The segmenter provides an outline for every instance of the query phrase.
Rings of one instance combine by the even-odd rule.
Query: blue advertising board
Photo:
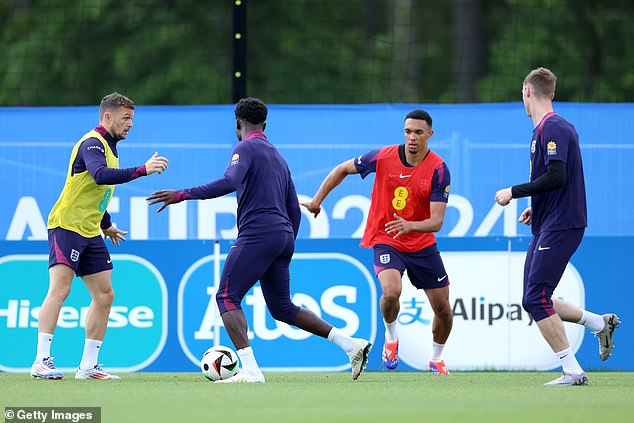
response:
[[[214,296],[218,276],[232,241],[204,241],[129,241],[119,248],[110,247],[115,268],[113,275],[115,298],[100,359],[110,370],[122,371],[198,371],[198,360],[206,349],[217,344],[232,346],[218,316]],[[550,370],[559,365],[531,318],[521,309],[522,269],[528,237],[442,238],[439,244],[450,280],[450,300],[454,316],[454,326],[443,357],[451,369]],[[294,302],[311,310],[349,335],[369,339],[374,343],[368,366],[368,370],[379,370],[384,327],[378,304],[381,290],[373,273],[371,250],[358,247],[358,239],[336,240],[298,240],[291,268],[291,294]],[[634,361],[629,353],[634,347],[634,337],[625,325],[634,319],[629,300],[634,293],[630,280],[634,267],[628,253],[633,237],[586,237],[565,273],[555,296],[598,313],[616,312],[625,324],[615,334],[616,347],[609,361],[599,361],[597,341],[586,328],[566,323],[566,332],[581,364],[587,369],[634,370]],[[39,308],[48,288],[46,242],[0,241],[0,371],[27,371],[35,354]],[[249,337],[261,366],[267,371],[343,371],[348,369],[347,356],[333,344],[272,319],[265,306],[260,287],[256,285],[247,295],[242,304],[250,328]],[[398,327],[401,344],[401,371],[424,370],[431,343],[431,322],[433,315],[424,294],[412,288],[405,275]],[[52,350],[59,367],[72,371],[80,360],[83,345],[85,314],[90,301],[85,287],[78,279],[73,285],[59,319]]]
[[[527,180],[532,122],[526,115],[522,103],[464,105],[351,105],[347,106],[271,105],[266,132],[288,162],[301,200],[312,197],[323,179],[334,166],[376,148],[403,142],[403,121],[407,111],[423,107],[432,114],[434,133],[429,146],[443,157],[451,172],[451,194],[441,237],[527,236],[530,232],[516,220],[527,204],[527,199],[520,199],[504,209],[494,204],[496,190]],[[156,190],[169,188],[178,189],[207,183],[221,176],[229,162],[235,139],[233,106],[141,106],[137,107],[133,129],[119,147],[121,168],[141,165],[156,151],[170,159],[169,168],[164,174],[142,178],[117,187],[108,210],[119,227],[130,231],[129,238],[135,240],[233,239],[236,235],[235,195],[209,201],[181,203],[158,215],[146,204],[145,197]],[[98,111],[96,107],[0,108],[0,187],[4,195],[0,207],[0,240],[45,240],[47,215],[62,189],[71,148],[80,137],[98,124]],[[600,236],[634,235],[627,211],[632,208],[634,172],[633,104],[593,104],[555,103],[556,110],[575,125],[580,136],[588,198],[589,235]],[[363,180],[356,175],[348,178],[328,196],[318,219],[303,219],[299,238],[353,238],[361,236],[369,206],[373,177]]]
[[[420,107],[429,111],[434,120],[430,147],[444,158],[451,172],[451,190],[445,223],[437,238],[449,275],[454,328],[444,354],[451,369],[551,369],[558,366],[530,317],[521,309],[521,276],[529,229],[516,220],[529,201],[519,198],[503,209],[493,202],[496,190],[527,180],[532,121],[527,118],[522,103],[464,105],[270,105],[266,134],[288,161],[301,200],[311,198],[332,167],[375,148],[403,142],[403,119],[407,112]],[[141,165],[156,151],[170,159],[168,172],[117,186],[107,210],[118,227],[129,231],[128,242],[121,248],[111,247],[115,269],[113,282],[116,296],[101,357],[107,367],[119,371],[195,371],[202,351],[215,344],[231,345],[215,307],[214,294],[221,267],[236,233],[236,196],[180,203],[157,215],[144,198],[157,189],[197,186],[222,176],[236,142],[233,106],[138,106],[129,137],[119,145],[121,168]],[[83,134],[97,125],[98,107],[0,108],[0,251],[0,371],[26,371],[35,348],[38,311],[48,286],[46,218],[64,183],[71,148]],[[563,277],[556,296],[598,313],[617,312],[625,323],[633,318],[630,309],[632,263],[626,253],[634,238],[634,228],[627,216],[633,196],[634,171],[633,104],[592,104],[558,103],[554,108],[575,125],[580,136],[588,199],[588,227],[586,237]],[[304,211],[292,271],[292,299],[353,336],[369,338],[375,343],[368,369],[379,370],[384,327],[379,309],[380,288],[374,276],[370,251],[358,247],[369,207],[373,178],[348,177],[328,197],[317,220]],[[256,285],[242,303],[250,326],[249,336],[262,366],[269,370],[341,370],[347,367],[345,355],[330,343],[273,320],[265,309],[261,289]],[[424,294],[413,289],[405,277],[398,326],[403,370],[423,370],[431,341],[431,310]],[[83,326],[90,298],[81,281],[76,281],[61,313],[53,349],[57,365],[68,370],[76,366],[83,348]],[[614,357],[600,362],[594,337],[578,325],[566,324],[566,333],[586,369],[634,370],[634,362],[625,352],[634,348],[634,338],[625,330],[618,329]]]

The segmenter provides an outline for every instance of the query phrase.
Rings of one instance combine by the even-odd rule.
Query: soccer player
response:
[[[399,311],[403,272],[407,270],[410,281],[418,289],[424,289],[435,316],[432,324],[433,342],[429,365],[430,372],[440,375],[450,374],[441,356],[444,346],[452,328],[453,316],[449,300],[449,280],[437,247],[434,233],[441,229],[448,199],[450,179],[449,171],[442,158],[428,148],[428,142],[433,133],[431,116],[424,110],[413,110],[406,115],[404,126],[405,144],[388,146],[365,154],[342,163],[333,169],[322,183],[313,199],[301,204],[317,217],[321,210],[321,204],[330,191],[340,184],[347,175],[359,173],[363,179],[372,172],[376,173],[369,214],[361,246],[373,247],[375,272],[382,288],[380,304],[386,330],[382,358],[384,367],[393,371],[399,363],[398,350],[399,342],[396,324]]]
[[[557,79],[554,73],[548,69],[541,67],[531,71],[523,81],[523,100],[527,115],[533,119],[534,127],[530,149],[530,182],[499,190],[494,197],[500,206],[507,206],[512,199],[531,196],[531,206],[520,215],[519,222],[532,226],[532,239],[528,248],[524,271],[524,287],[522,304],[525,310],[531,314],[543,336],[560,360],[564,375],[544,385],[548,386],[562,386],[587,385],[588,380],[569,345],[562,320],[584,325],[594,332],[598,339],[601,360],[607,360],[613,347],[613,332],[621,320],[614,314],[598,315],[578,308],[569,303],[551,297],[570,259],[580,244],[587,224],[585,188],[582,161],[577,133],[573,125],[554,112],[552,103]]]
[[[371,345],[368,341],[351,337],[334,328],[309,310],[299,307],[291,302],[289,266],[294,250],[294,243],[299,229],[301,216],[297,195],[287,163],[267,138],[264,132],[268,111],[266,106],[260,99],[248,98],[239,101],[235,108],[237,144],[233,149],[229,164],[223,177],[205,185],[178,191],[170,190],[158,191],[149,196],[150,204],[163,203],[157,212],[172,204],[191,199],[209,199],[236,192],[238,204],[237,216],[238,236],[226,259],[216,297],[217,304],[225,327],[237,351],[242,363],[242,371],[232,377],[216,383],[265,382],[264,377],[257,363],[247,335],[248,327],[240,302],[251,287],[259,280],[268,309],[275,319],[290,324],[331,341],[340,347],[349,355],[352,371],[352,379],[356,380],[365,368]]]
[[[115,92],[104,97],[99,108],[100,124],[77,142],[72,150],[65,185],[48,218],[49,266],[50,283],[48,292],[39,312],[37,354],[30,373],[33,377],[43,379],[61,379],[64,375],[54,365],[50,352],[53,335],[61,308],[70,291],[71,283],[75,274],[83,280],[92,298],[85,324],[86,337],[83,355],[75,376],[76,379],[119,379],[119,377],[105,372],[98,363],[98,356],[106,330],[110,310],[114,295],[111,281],[113,264],[101,233],[118,246],[127,233],[114,226],[106,209],[111,198],[116,184],[121,184],[156,172],[161,173],[167,168],[167,159],[155,153],[145,164],[138,167],[119,169],[118,162],[117,143],[125,138],[132,127],[135,104],[126,97]]]

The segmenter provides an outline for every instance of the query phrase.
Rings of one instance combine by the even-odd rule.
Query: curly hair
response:
[[[125,96],[114,91],[113,93],[106,95],[102,100],[100,105],[99,112],[100,119],[102,119],[106,111],[113,111],[122,108],[133,110],[135,109],[135,103],[131,100]]]
[[[414,110],[412,111],[411,111],[406,115],[405,120],[410,119],[424,120],[428,125],[431,129],[432,125],[432,119],[428,112],[427,112],[423,110]]]
[[[265,122],[267,117],[268,111],[267,107],[260,99],[248,97],[240,100],[236,105],[235,112],[236,119],[245,120],[253,124],[260,124]]]

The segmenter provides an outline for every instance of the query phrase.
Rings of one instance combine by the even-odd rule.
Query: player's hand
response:
[[[162,190],[153,193],[148,198],[147,196],[146,201],[150,201],[148,205],[153,205],[162,202],[163,204],[157,211],[158,214],[160,212],[168,206],[180,202],[180,200],[176,198],[176,190]]]
[[[413,223],[406,220],[394,213],[395,220],[389,222],[385,224],[385,229],[388,234],[396,233],[393,238],[394,239],[398,238],[401,235],[410,232],[414,229],[413,227]]]
[[[145,163],[146,173],[148,176],[154,173],[158,173],[160,174],[167,169],[168,165],[168,159],[162,156],[158,156],[158,152],[155,152],[153,156]]]
[[[530,225],[532,222],[532,208],[528,207],[530,208],[526,208],[520,216],[518,220],[518,222],[523,223],[526,225]]]
[[[303,202],[299,204],[306,208],[309,212],[313,213],[315,218],[318,216],[321,211],[321,207],[319,203],[318,205],[312,198],[311,200],[304,202]]]
[[[108,228],[102,230],[104,236],[110,238],[111,242],[117,246],[120,246],[120,241],[126,241],[126,238],[122,235],[125,235],[129,232],[118,229],[115,225],[112,225]]]
[[[495,196],[495,201],[501,206],[505,206],[509,204],[512,199],[512,191],[510,187],[508,188],[502,189],[498,191],[497,192]]]

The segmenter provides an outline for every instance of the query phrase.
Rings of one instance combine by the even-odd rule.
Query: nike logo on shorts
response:
[[[112,260],[110,257],[108,260],[107,258],[107,264],[110,264]]]
[[[552,247],[542,247],[541,245],[539,246],[538,247],[538,251],[541,251],[548,250]]]
[[[437,278],[437,281],[440,282],[444,280],[446,277],[447,279],[447,275],[445,275],[441,278]]]

